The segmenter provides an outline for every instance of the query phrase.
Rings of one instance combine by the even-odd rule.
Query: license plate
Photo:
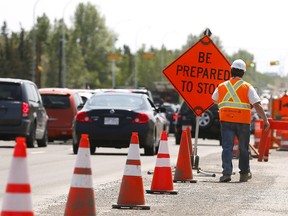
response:
[[[182,130],[187,130],[185,129],[189,126],[190,128],[190,130],[192,130],[192,126],[191,125],[182,125]]]
[[[105,117],[104,120],[104,125],[119,125],[119,118]]]

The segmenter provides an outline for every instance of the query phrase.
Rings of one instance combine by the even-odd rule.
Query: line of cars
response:
[[[105,89],[91,90],[59,88],[45,88],[37,89],[37,87],[33,82],[26,80],[0,78],[0,139],[5,140],[10,140],[14,139],[18,136],[26,136],[27,147],[34,147],[37,141],[38,147],[43,147],[47,146],[47,142],[58,140],[66,141],[72,139],[73,147],[73,153],[77,153],[81,134],[88,133],[91,140],[91,153],[94,153],[97,147],[106,147],[125,148],[129,147],[131,134],[134,130],[139,133],[140,147],[143,148],[146,155],[155,155],[158,149],[160,137],[163,129],[175,135],[176,144],[180,144],[182,130],[189,125],[191,127],[192,137],[195,137],[195,128],[196,118],[193,112],[183,100],[180,107],[170,103],[165,103],[155,106],[151,93],[145,89]],[[199,138],[217,139],[221,142],[220,125],[219,120],[218,109],[216,105],[206,110],[200,118],[199,125]]]
[[[13,79],[6,79],[2,78],[0,81],[0,139],[5,140],[10,140],[14,139],[18,136],[25,136],[26,138],[28,147],[34,147],[37,141],[38,147],[43,147],[47,146],[47,141],[51,142],[55,140],[59,140],[66,141],[72,138],[73,148],[75,155],[78,151],[80,135],[86,132],[91,138],[91,153],[95,152],[96,147],[110,147],[123,148],[129,146],[130,138],[132,131],[136,131],[139,133],[140,145],[143,148],[146,155],[152,155],[156,154],[159,146],[159,142],[162,130],[175,134],[176,145],[180,143],[181,134],[183,129],[189,125],[192,130],[192,136],[195,136],[195,116],[192,111],[183,101],[179,109],[176,105],[168,103],[164,103],[156,107],[151,94],[148,90],[142,89],[105,89],[91,90],[59,88],[47,88],[37,89],[37,86],[32,82],[27,80]],[[213,106],[203,114],[200,119],[199,128],[199,138],[217,139],[221,140],[219,119],[217,106]]]
[[[0,140],[15,140],[16,137],[21,136],[26,137],[27,148],[34,147],[36,143],[41,147],[46,147],[48,142],[59,140],[66,141],[72,138],[73,148],[73,152],[77,154],[81,134],[87,133],[90,139],[91,153],[94,153],[97,147],[104,147],[125,148],[129,147],[132,132],[138,132],[140,148],[144,148],[144,155],[153,155],[157,154],[161,134],[163,130],[169,130],[169,122],[165,115],[165,108],[161,107],[156,107],[149,91],[141,89],[119,90],[105,90],[97,91],[76,89],[58,88],[38,88],[33,82],[26,80],[0,78]]]

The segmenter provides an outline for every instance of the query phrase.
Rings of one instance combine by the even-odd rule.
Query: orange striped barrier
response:
[[[194,180],[193,179],[193,175],[191,163],[190,158],[190,153],[188,143],[187,132],[188,131],[184,130],[182,132],[179,150],[178,155],[175,172],[173,182],[186,182],[195,183],[198,181]]]
[[[270,128],[267,131],[263,130],[262,131],[259,148],[259,153],[258,160],[259,162],[263,161],[263,160],[267,162],[268,161],[269,151],[271,144],[272,140],[271,131],[275,129],[278,130],[287,130],[288,126],[288,121],[274,120],[270,118],[268,118],[270,124]],[[261,122],[261,128],[263,128],[263,119]]]
[[[281,135],[280,146],[277,150],[282,151],[288,151],[288,131],[282,131]]]
[[[117,204],[112,205],[112,208],[123,209],[138,209],[149,210],[150,206],[145,205],[144,189],[142,177],[141,172],[141,166],[139,146],[138,132],[133,132],[132,135],[129,148],[126,164],[122,180],[119,194]]]
[[[89,141],[88,134],[82,134],[81,137],[73,175],[70,189],[64,215],[67,216],[92,215],[90,216],[96,215],[95,196],[93,186],[92,174],[90,154],[90,145]]]
[[[31,189],[30,184],[28,172],[27,160],[26,143],[26,139],[23,137],[16,137],[16,144],[14,148],[14,152],[11,164],[10,173],[9,172],[8,182],[5,193],[3,198],[3,202],[2,207],[1,216],[13,216],[11,215],[20,216],[33,216],[34,214],[32,207]]]
[[[178,191],[175,191],[174,188],[172,177],[172,171],[170,163],[170,157],[168,145],[168,140],[166,131],[162,131],[157,158],[153,176],[152,181],[151,188],[150,190],[146,190],[147,193],[152,194],[178,194]]]

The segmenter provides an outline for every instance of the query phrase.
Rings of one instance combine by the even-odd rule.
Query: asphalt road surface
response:
[[[240,184],[239,179],[237,159],[233,160],[235,175],[232,176],[232,181],[228,183],[218,183],[221,175],[221,162],[220,158],[221,148],[217,140],[205,140],[199,139],[197,147],[197,154],[200,158],[199,167],[210,175],[202,174],[193,169],[193,178],[198,183],[174,183],[174,189],[178,191],[177,195],[161,195],[145,194],[145,205],[149,206],[150,210],[134,210],[113,209],[112,205],[117,203],[119,191],[127,157],[128,149],[97,149],[96,154],[91,156],[93,183],[96,201],[95,205],[97,215],[177,215],[228,215],[274,215],[288,215],[287,180],[288,174],[286,170],[287,156],[288,152],[282,151],[270,150],[269,162],[258,162],[256,158],[251,158],[251,168],[253,175],[252,181]],[[31,182],[33,207],[35,215],[59,216],[64,214],[68,194],[76,158],[72,153],[71,144],[51,144],[46,148],[40,148],[28,149],[28,166]],[[7,181],[9,168],[13,151],[13,142],[5,146],[1,141],[0,152],[1,161],[0,166],[0,198],[1,204]],[[154,171],[156,157],[144,156],[141,149],[141,164],[142,176],[145,190],[150,189],[153,173],[148,175],[148,171]],[[171,160],[171,166],[175,167],[177,161],[179,146],[175,145],[174,136],[169,136],[169,149]],[[212,177],[211,173],[216,174],[216,177]]]

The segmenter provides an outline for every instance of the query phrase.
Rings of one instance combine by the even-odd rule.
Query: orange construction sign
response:
[[[210,108],[213,104],[211,96],[214,91],[219,84],[230,78],[230,63],[213,42],[209,36],[206,35],[202,38],[189,49],[163,70],[163,73],[197,116],[201,116],[204,111]]]
[[[282,116],[283,117],[287,117],[288,115],[288,95],[286,94],[285,94],[280,98],[279,98],[274,101],[273,102],[273,110],[277,112],[276,113]]]

